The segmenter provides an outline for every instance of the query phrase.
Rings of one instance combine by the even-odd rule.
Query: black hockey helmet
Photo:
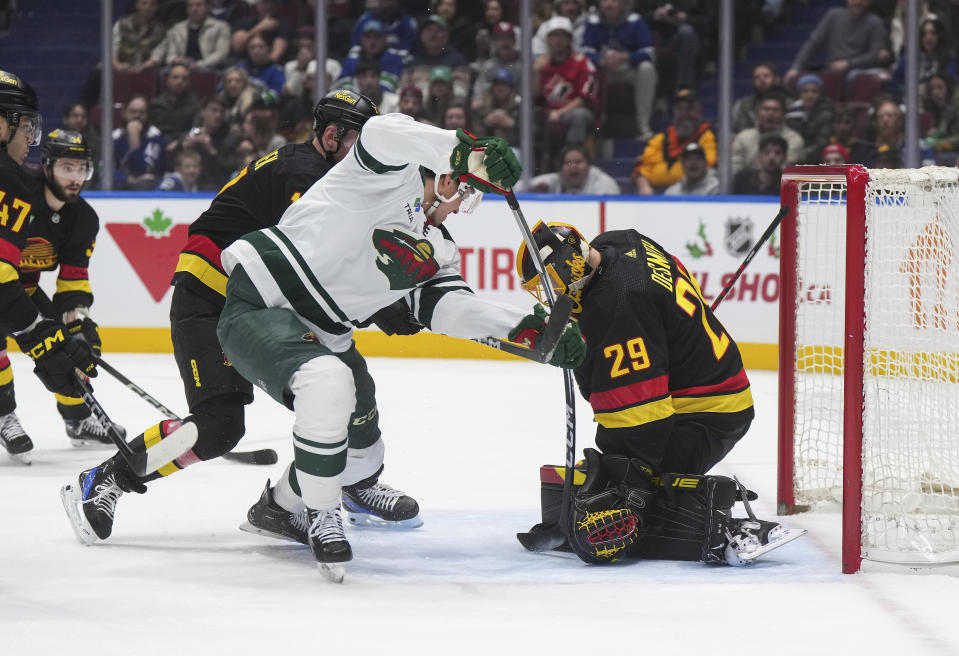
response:
[[[85,160],[87,164],[87,173],[86,180],[91,179],[93,174],[93,157],[91,148],[87,145],[82,135],[78,132],[61,129],[56,129],[46,135],[41,148],[41,161],[44,166],[52,168],[53,164],[57,159],[64,158]]]
[[[369,118],[381,114],[374,102],[368,97],[350,90],[336,90],[330,92],[317,102],[313,112],[314,118],[313,131],[319,138],[327,126],[332,123],[338,127],[338,139],[342,138],[346,131],[351,129],[359,131]]]
[[[578,315],[582,309],[581,300],[583,288],[588,281],[592,272],[589,262],[589,245],[578,229],[571,225],[562,223],[545,223],[541,221],[534,226],[532,233],[553,289],[557,295],[568,294],[574,301],[574,315]],[[542,303],[548,304],[543,283],[524,241],[517,250],[517,272],[521,279],[523,287]]]
[[[31,120],[33,125],[32,140],[32,145],[39,145],[42,132],[42,118],[39,111],[38,98],[32,87],[18,76],[6,71],[0,70],[0,113],[7,121],[12,128],[19,127],[21,118],[25,117]]]

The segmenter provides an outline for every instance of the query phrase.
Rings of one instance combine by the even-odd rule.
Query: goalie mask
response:
[[[556,295],[568,294],[574,301],[573,315],[577,317],[582,310],[582,291],[591,277],[593,271],[589,264],[589,244],[578,230],[570,224],[538,222],[533,228],[532,235],[537,246],[551,284]],[[517,272],[521,279],[523,287],[542,303],[548,304],[544,285],[524,242],[518,249],[517,258]]]

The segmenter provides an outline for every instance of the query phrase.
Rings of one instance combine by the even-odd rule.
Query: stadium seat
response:
[[[855,76],[846,84],[846,99],[852,102],[858,102],[871,103],[881,91],[882,81],[878,75],[867,73],[863,73]]]
[[[215,71],[195,70],[191,72],[191,89],[198,99],[204,99],[215,94],[219,80],[219,74]]]
[[[157,89],[157,73],[155,68],[148,68],[136,73],[125,71],[114,71],[113,87],[114,101],[124,104],[136,95],[142,95],[149,99],[156,95]]]

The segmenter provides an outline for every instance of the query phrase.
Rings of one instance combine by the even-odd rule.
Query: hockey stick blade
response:
[[[478,338],[471,340],[499,350],[526,359],[542,363],[549,363],[572,313],[573,302],[570,296],[562,295],[556,299],[545,328],[540,335],[536,348],[531,348],[521,344],[497,338]]]
[[[563,545],[566,539],[562,533],[558,525],[552,524],[545,527],[541,525],[534,526],[530,531],[523,533],[517,533],[516,536],[521,545],[528,551],[540,553],[555,549]]]
[[[275,450],[269,448],[260,450],[246,451],[235,451],[228,452],[222,455],[224,459],[247,464],[256,465],[272,465],[278,463],[278,455]]]

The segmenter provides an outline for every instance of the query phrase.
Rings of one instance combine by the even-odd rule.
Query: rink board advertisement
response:
[[[171,291],[169,284],[190,223],[209,206],[209,194],[174,194],[154,195],[91,193],[85,195],[100,217],[101,226],[89,273],[95,298],[92,315],[103,327],[106,350],[161,352],[171,351],[168,316]],[[590,239],[602,230],[634,228],[654,238],[679,258],[698,279],[708,302],[715,298],[779,209],[777,200],[746,202],[716,197],[707,201],[668,202],[661,199],[581,197],[530,195],[520,197],[521,209],[530,227],[540,220],[573,223]],[[515,273],[516,250],[523,239],[515,217],[503,199],[488,195],[472,215],[452,215],[445,224],[460,247],[465,279],[477,293],[494,301],[526,309],[533,307],[533,298],[519,286]],[[741,344],[749,365],[774,368],[777,337],[779,285],[778,234],[758,253],[734,290],[723,302],[717,314],[735,340]],[[477,344],[428,335],[386,338],[377,331],[361,331],[357,339],[367,355],[419,355],[437,357],[497,357],[498,353]],[[56,276],[46,273],[41,284],[49,291]],[[331,252],[334,261],[341,256]]]

